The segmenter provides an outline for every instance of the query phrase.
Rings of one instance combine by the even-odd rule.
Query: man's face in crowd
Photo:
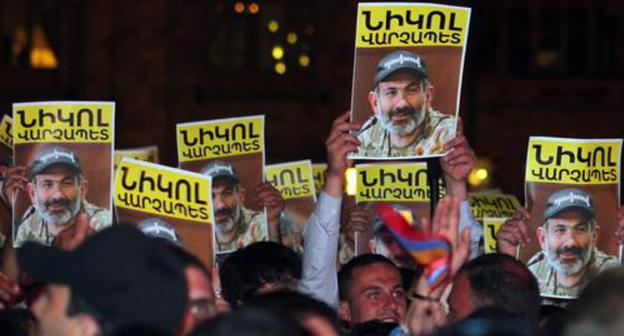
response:
[[[232,231],[235,225],[239,221],[241,214],[241,206],[243,199],[239,189],[239,185],[235,184],[228,179],[222,178],[214,181],[212,187],[212,197],[215,214],[215,218],[217,225],[217,231],[226,232]]]
[[[391,260],[397,267],[401,268],[416,269],[417,267],[412,258],[407,254],[405,252],[389,230],[387,230],[384,226],[375,232],[372,241],[371,252],[373,253],[380,254]]]
[[[411,134],[423,123],[432,95],[432,88],[429,86],[425,89],[425,82],[409,73],[401,72],[392,75],[384,81],[379,83],[375,91],[370,93],[369,97],[369,101],[380,123],[386,131],[399,136],[405,136]]]
[[[36,300],[30,309],[38,320],[38,334],[46,336],[96,335],[99,330],[94,319],[84,314],[79,314],[75,316],[67,316],[67,310],[70,299],[71,292],[69,286],[52,284],[46,286],[45,290]]]
[[[566,210],[555,217],[548,219],[544,225],[538,229],[537,235],[542,249],[550,265],[559,273],[563,275],[573,275],[578,273],[586,266],[590,259],[598,236],[598,228],[593,220],[580,211],[573,209],[571,210]]]
[[[348,302],[341,302],[340,314],[342,319],[347,321],[352,325],[372,320],[399,323],[405,314],[406,308],[406,296],[403,288],[399,271],[395,268],[384,263],[375,263],[370,265],[358,267],[353,270],[351,285],[348,291]]]
[[[193,330],[196,325],[203,321],[210,319],[216,315],[215,296],[210,280],[202,270],[195,266],[188,266],[185,270],[185,275],[187,283],[189,307],[188,316],[184,321],[183,330],[183,334],[186,334]]]
[[[71,221],[76,215],[80,211],[82,199],[86,192],[86,184],[81,182],[79,176],[70,170],[62,166],[58,166],[45,170],[43,173],[36,175],[29,185],[28,189],[31,201],[37,212],[45,221],[51,224],[61,226],[65,225]]]

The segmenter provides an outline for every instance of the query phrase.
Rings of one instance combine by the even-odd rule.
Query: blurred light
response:
[[[289,44],[294,44],[298,41],[298,37],[296,33],[294,32],[290,32],[289,34],[288,32],[286,39]]]
[[[346,184],[345,188],[346,194],[352,196],[356,195],[356,184],[357,172],[355,168],[347,168],[345,175]]]
[[[241,2],[236,2],[234,5],[234,11],[239,14],[244,12],[245,8],[245,5]]]
[[[58,61],[52,49],[44,31],[42,27],[38,26],[33,28],[32,42],[32,46],[30,52],[30,65],[34,68],[54,69],[58,67]]]
[[[259,12],[260,8],[258,4],[253,2],[250,5],[249,3],[248,9],[251,14],[257,14]]]
[[[282,47],[280,46],[274,46],[271,53],[273,58],[277,60],[278,60],[282,59],[284,55],[284,51]]]
[[[310,62],[310,60],[309,56],[303,54],[299,56],[299,63],[302,67],[306,67],[309,66]]]
[[[285,64],[282,62],[278,62],[277,64],[276,62],[274,69],[276,73],[281,75],[285,74],[287,69]]]
[[[314,33],[314,27],[312,25],[308,24],[305,28],[304,31],[306,35],[313,35]]]
[[[476,171],[476,175],[479,180],[483,180],[487,179],[488,175],[488,173],[486,169],[481,168]]]
[[[467,179],[470,186],[480,189],[487,187],[491,184],[491,180],[492,173],[495,169],[495,167],[489,159],[483,158],[478,158],[474,168],[469,174]]]
[[[276,20],[272,20],[268,23],[267,27],[270,32],[275,33],[279,28],[279,24]]]

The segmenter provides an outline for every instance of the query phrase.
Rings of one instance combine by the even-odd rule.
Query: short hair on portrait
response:
[[[355,257],[341,267],[338,273],[339,297],[341,301],[345,301],[349,300],[349,289],[351,288],[353,281],[353,273],[357,268],[364,267],[379,263],[387,265],[396,270],[396,272],[400,274],[400,272],[396,265],[389,259],[379,254],[364,254]]]
[[[600,274],[585,287],[581,292],[577,300],[569,305],[566,327],[566,335],[573,336],[582,336],[597,335],[612,336],[621,335],[624,328],[624,295],[624,268],[620,266],[606,270]]]
[[[589,225],[589,229],[592,231],[594,231],[597,226],[597,220],[594,218],[590,218],[588,219]],[[552,218],[557,218],[555,217],[551,217],[551,218],[544,220],[544,221],[541,226],[544,230],[548,230],[549,225],[548,221]]]
[[[225,259],[221,266],[219,271],[222,283],[222,293],[226,301],[234,308],[255,296],[262,285],[286,283],[296,279],[301,279],[302,269],[300,257],[291,249],[281,244],[273,242],[256,242],[234,252]]]
[[[494,306],[506,312],[527,320],[537,322],[540,314],[540,297],[539,286],[536,279],[526,265],[512,257],[498,253],[482,255],[464,264],[457,273],[457,277],[466,276],[470,287],[473,304],[478,308]]]
[[[422,91],[425,92],[427,91],[430,85],[430,81],[426,78],[419,78],[416,76],[413,77],[420,83],[420,84]],[[377,84],[374,89],[375,94],[379,94],[379,84]],[[386,81],[383,81],[379,83],[382,83]]]
[[[76,176],[76,182],[77,186],[79,186],[86,181],[86,179],[83,173],[73,173],[74,176]],[[40,174],[33,176],[31,181],[34,186],[36,186],[36,179]]]

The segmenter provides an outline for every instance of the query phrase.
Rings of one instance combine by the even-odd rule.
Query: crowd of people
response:
[[[419,218],[415,224],[419,230],[448,242],[447,277],[440,284],[429,281],[430,271],[417,262],[369,206],[344,206],[345,172],[352,164],[348,157],[365,141],[372,150],[393,151],[403,137],[410,136],[413,144],[426,118],[418,118],[419,113],[433,113],[428,104],[434,92],[426,83],[426,72],[414,55],[397,54],[401,61],[383,69],[369,100],[381,116],[381,126],[372,129],[391,133],[386,149],[375,149],[376,142],[358,132],[364,126],[350,121],[349,111],[336,118],[326,141],[327,169],[324,183],[315,208],[305,224],[303,253],[280,244],[280,216],[285,204],[278,191],[265,182],[256,189],[257,202],[267,208],[266,217],[243,206],[245,191],[240,185],[239,176],[231,165],[216,160],[201,172],[212,177],[217,251],[233,251],[211,268],[183,249],[175,231],[159,219],[150,219],[133,226],[128,223],[105,224],[111,213],[86,201],[89,183],[83,175],[80,162],[70,149],[53,146],[38,154],[31,167],[4,165],[1,201],[7,215],[0,219],[4,240],[0,278],[0,335],[413,335],[624,335],[624,270],[617,259],[602,252],[596,246],[599,229],[591,196],[578,189],[564,189],[550,196],[537,235],[542,250],[526,264],[516,258],[517,249],[531,242],[528,210],[519,208],[515,217],[506,221],[498,232],[498,253],[482,254],[483,228],[471,214],[466,180],[477,159],[458,121],[454,138],[434,144],[447,154],[439,159],[447,194],[437,203],[431,218]],[[17,192],[26,192],[32,204],[21,218],[18,232],[13,232],[11,209]],[[624,239],[624,210],[614,220],[620,244]],[[357,232],[371,239],[356,251],[353,238]],[[403,71],[404,59],[413,60],[410,72]],[[573,300],[557,300],[557,296],[578,298]]]

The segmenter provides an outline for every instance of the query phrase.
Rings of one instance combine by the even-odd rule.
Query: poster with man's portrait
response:
[[[265,209],[254,201],[255,191],[264,180],[264,115],[177,124],[177,141],[179,168],[212,177],[212,197],[215,226],[215,253],[219,254],[234,251],[255,242],[268,240],[268,229]]]
[[[531,235],[531,243],[525,248],[518,250],[520,259],[525,261],[538,280],[542,296],[554,298],[575,298],[587,283],[597,276],[603,270],[620,265],[620,248],[614,234],[616,230],[616,214],[620,204],[620,167],[622,139],[576,139],[545,137],[530,137],[527,157],[525,193],[526,205],[530,215],[529,231]]]
[[[111,196],[114,138],[114,114],[115,106],[113,102],[53,102],[19,103],[13,105],[14,133],[14,155],[15,165],[22,177],[17,182],[22,188],[16,188],[10,201],[13,205],[13,242],[16,247],[28,241],[35,241],[46,245],[61,244],[65,236],[80,225],[89,225],[89,230],[98,231],[112,224],[111,205]]]
[[[214,246],[213,215],[211,195],[211,177],[179,169],[124,157],[116,170],[114,200],[117,223],[134,225],[142,232],[149,236],[163,239],[174,245],[184,249],[194,255],[209,268],[214,267]]]
[[[444,144],[455,137],[458,117],[463,68],[470,17],[470,8],[420,3],[360,3],[358,7],[351,106],[351,121],[360,124],[361,128],[353,132],[360,142],[357,153],[352,153],[349,158],[375,160],[431,157],[445,155]]]

